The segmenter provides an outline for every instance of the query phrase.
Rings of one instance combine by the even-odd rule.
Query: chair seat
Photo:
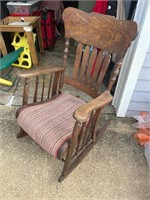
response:
[[[59,148],[68,140],[71,136],[75,121],[73,117],[73,112],[80,106],[85,103],[84,101],[80,99],[65,93],[63,93],[53,100],[40,104],[39,104],[22,109],[17,118],[17,122],[22,129],[45,150],[50,154],[56,158],[58,153]]]

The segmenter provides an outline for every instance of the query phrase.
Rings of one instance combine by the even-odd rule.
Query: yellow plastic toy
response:
[[[0,79],[0,84],[10,86],[14,85],[13,84],[13,83],[5,79],[1,78]]]
[[[15,33],[15,35],[12,43],[13,47],[14,45],[15,51],[12,52],[6,55],[5,55],[1,58],[0,59],[0,72],[4,69],[9,67],[10,65],[13,66],[19,67],[27,69],[31,68],[32,65],[30,53],[30,49],[28,44],[27,42],[27,38],[25,33]],[[0,85],[2,84],[4,85],[11,86],[15,83],[12,83],[12,82],[0,77]],[[36,38],[36,34],[34,33],[33,32],[34,41],[35,43]]]
[[[16,62],[12,64],[12,66],[21,67],[27,69],[31,68],[32,64],[30,53],[30,49],[28,44],[27,41],[26,33],[15,33],[15,34],[12,44],[14,46],[15,50],[16,50],[21,47],[24,47],[24,51],[20,54],[20,56]],[[35,43],[36,36],[35,32],[34,34],[33,32],[34,41]]]
[[[19,57],[22,52],[23,52],[24,48],[22,47],[20,47],[20,48],[12,52],[5,55],[1,58],[0,59],[0,73],[1,75],[1,71],[9,67],[10,67],[10,64],[11,66],[13,62],[14,63]],[[3,84],[3,85],[12,86],[13,84],[13,83],[3,78],[0,78],[0,85]]]

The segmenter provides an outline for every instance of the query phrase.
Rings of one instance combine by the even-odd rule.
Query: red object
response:
[[[12,16],[28,16],[30,15],[24,14],[19,14],[13,13],[9,15]]]
[[[39,10],[34,12],[33,15],[34,16],[39,16],[41,17],[41,21],[42,33],[43,43],[44,49],[51,51],[53,50],[55,43],[55,26],[54,11],[52,10],[47,9],[45,10]]]
[[[95,5],[93,8],[93,12],[102,13],[100,14],[105,14],[107,9],[108,4],[108,0],[103,1],[105,0],[96,0]]]
[[[139,126],[139,130],[136,134],[135,133],[133,137],[137,139],[140,144],[140,145],[144,145],[146,143],[150,141],[150,126],[146,128],[147,127],[141,126],[143,127],[140,127],[142,122],[140,121],[138,121]],[[144,122],[144,116],[148,116],[150,114],[148,112],[144,112],[144,111],[140,113],[140,115],[143,119]]]
[[[95,70],[96,60],[97,59],[95,59],[91,72],[91,78],[93,75]],[[98,54],[100,50],[101,49],[97,49],[97,56]],[[99,67],[99,74],[101,69],[101,64]]]
[[[106,14],[107,9],[108,5],[108,0],[96,0],[95,5],[96,6],[94,6],[92,11],[95,12],[103,14]],[[91,74],[91,78],[92,77],[94,73],[96,61],[96,59],[92,68]],[[100,67],[101,69],[101,66]]]

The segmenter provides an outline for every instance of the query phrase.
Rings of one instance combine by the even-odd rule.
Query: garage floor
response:
[[[133,135],[137,130],[132,126],[135,121],[131,118],[116,118],[114,109],[110,104],[103,112],[103,117],[112,116],[112,120],[110,125],[101,139],[82,162],[60,185],[57,181],[63,166],[61,161],[53,159],[34,142],[28,136],[20,139],[16,139],[16,134],[19,130],[15,120],[15,110],[21,105],[22,93],[22,79],[16,91],[14,86],[10,91],[3,91],[7,88],[0,89],[0,161],[0,199],[5,200],[78,200],[146,200],[150,199],[150,172],[144,154],[144,150],[133,137]],[[45,51],[44,57],[39,54],[40,63],[40,67],[54,63],[55,64],[61,65],[63,41],[62,37],[58,37],[54,52]],[[69,64],[71,64],[74,56],[74,45],[72,45],[72,50],[69,56]],[[16,96],[15,97],[10,107],[5,105],[10,102],[10,100],[12,95]],[[15,71],[19,69],[14,68],[12,74],[15,77]],[[67,73],[71,70],[68,64]]]

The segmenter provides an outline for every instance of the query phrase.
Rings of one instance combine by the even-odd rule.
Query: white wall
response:
[[[127,116],[131,117],[131,116],[139,114],[142,111],[146,111],[150,112],[150,45],[149,48],[145,57],[145,59],[139,75],[134,91],[132,96],[127,110],[126,115]]]
[[[140,77],[140,72],[144,73],[143,70],[141,71],[144,61],[146,55],[150,44],[150,1],[148,0],[138,0],[137,7],[134,20],[138,23],[139,31],[138,36],[129,49],[125,57],[121,71],[118,82],[114,98],[112,104],[114,107],[116,111],[116,115],[120,117],[122,117],[126,116],[128,109],[132,110],[134,108],[130,109],[135,105],[129,103],[132,101],[132,97],[134,94],[135,96],[134,91],[142,92],[142,88],[144,87],[145,89],[145,86],[141,86],[141,85],[140,81],[138,81]],[[138,104],[139,110],[141,106],[143,104]],[[138,90],[137,87],[141,87],[141,91]],[[148,75],[148,70],[147,73]]]

